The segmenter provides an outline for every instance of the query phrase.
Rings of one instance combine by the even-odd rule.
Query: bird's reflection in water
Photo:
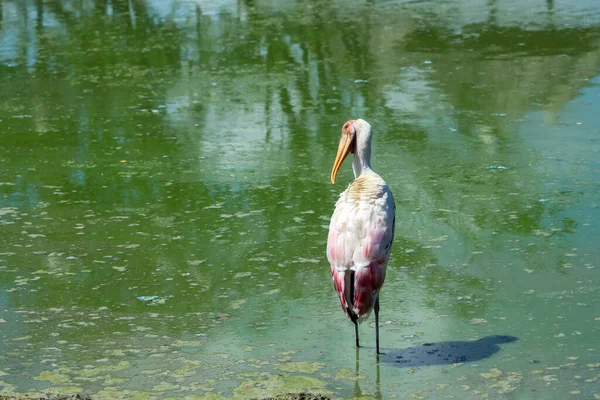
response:
[[[505,335],[494,335],[472,341],[453,341],[434,343],[428,343],[418,346],[401,349],[392,349],[385,351],[381,356],[382,362],[389,363],[399,367],[413,367],[451,364],[465,362],[471,362],[481,360],[489,357],[497,352],[501,349],[500,344],[509,343],[518,340],[516,337]]]
[[[359,358],[359,348],[356,348],[355,378],[355,381],[353,397],[358,398],[362,397],[362,391],[360,387],[359,380],[360,373]],[[381,387],[380,374],[380,362],[379,355],[377,355],[376,364],[376,368],[375,391],[374,396],[377,400],[381,400],[382,398],[380,387]]]
[[[376,388],[375,395],[376,399],[380,400],[382,399],[380,387],[380,361],[379,354],[377,355],[376,368]]]

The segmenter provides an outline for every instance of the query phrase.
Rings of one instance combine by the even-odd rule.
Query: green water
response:
[[[336,398],[600,399],[600,245],[600,5],[595,1],[422,1],[410,2],[97,0],[0,0],[0,394],[87,393],[99,398],[247,398],[302,391],[322,392]],[[352,177],[350,162],[343,165],[336,186],[328,182],[342,123],[361,116],[374,128],[374,169],[388,181],[397,202],[396,237],[381,300],[383,357],[375,358],[373,318],[360,327],[364,347],[355,352],[352,326],[339,307],[325,255],[328,222],[338,195]],[[138,296],[160,296],[144,303]]]

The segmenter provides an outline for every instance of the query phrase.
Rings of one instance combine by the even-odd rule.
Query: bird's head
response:
[[[343,126],[338,148],[331,174],[331,182],[334,184],[338,172],[345,158],[351,153],[362,158],[368,163],[370,155],[371,127],[369,123],[361,119],[349,120]]]

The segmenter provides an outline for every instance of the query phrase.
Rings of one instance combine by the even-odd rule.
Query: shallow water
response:
[[[100,398],[249,398],[294,391],[319,391],[335,397],[553,399],[600,398],[599,300],[600,144],[600,6],[594,1],[565,2],[543,1],[290,2],[246,1],[0,1],[0,394],[87,393]],[[349,162],[343,165],[336,186],[328,182],[342,122],[361,116],[374,126],[374,168],[388,181],[397,202],[396,237],[382,295],[382,357],[376,362],[373,319],[360,326],[363,348],[354,350],[352,324],[345,319],[332,285],[325,253],[327,226],[337,196],[352,177]]]

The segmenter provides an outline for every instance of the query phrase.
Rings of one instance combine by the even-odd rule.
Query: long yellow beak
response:
[[[338,172],[344,160],[350,152],[352,143],[354,139],[355,135],[354,128],[346,123],[343,128],[335,160],[333,166],[331,174],[331,183],[334,184]]]

